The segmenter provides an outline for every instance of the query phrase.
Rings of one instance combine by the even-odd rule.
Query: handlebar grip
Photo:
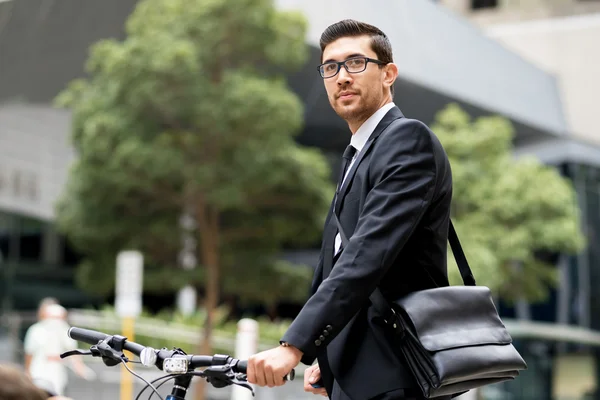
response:
[[[236,366],[237,371],[240,373],[246,373],[247,371],[247,360],[239,360]]]
[[[293,368],[284,378],[285,381],[293,381],[295,378],[295,371]]]
[[[108,335],[100,332],[76,327],[71,327],[68,332],[68,336],[72,339],[93,345],[97,344],[108,337]]]
[[[241,373],[247,373],[247,360],[239,360],[236,365],[236,370]],[[293,381],[295,378],[295,371],[293,368],[284,378],[285,381]]]

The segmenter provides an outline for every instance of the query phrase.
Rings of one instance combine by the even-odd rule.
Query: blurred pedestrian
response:
[[[77,348],[77,342],[68,337],[69,324],[67,322],[67,311],[55,299],[43,299],[38,309],[38,321],[29,328],[26,334],[24,346],[25,350],[25,369],[37,386],[43,389],[50,395],[64,395],[68,380],[68,372],[66,368],[66,361],[60,358],[61,353]],[[80,357],[73,356],[68,359],[77,375],[85,379],[93,379],[96,374],[84,364]]]
[[[446,262],[452,183],[449,161],[438,139],[424,123],[405,117],[393,101],[393,86],[399,70],[393,60],[391,44],[386,34],[376,27],[359,21],[345,20],[327,27],[320,38],[322,64],[318,67],[332,108],[346,121],[352,134],[349,145],[343,155],[343,166],[337,190],[325,224],[320,258],[313,280],[313,293],[281,340],[280,346],[251,357],[248,364],[248,380],[263,387],[284,385],[284,376],[300,362],[310,365],[318,358],[318,363],[307,369],[305,377],[305,391],[328,396],[334,400],[397,400],[422,399],[422,395],[403,358],[397,354],[391,340],[393,334],[370,304],[369,297],[377,286],[390,301],[414,291],[448,285]],[[342,241],[337,219],[348,241]],[[403,53],[403,59],[411,56]]]

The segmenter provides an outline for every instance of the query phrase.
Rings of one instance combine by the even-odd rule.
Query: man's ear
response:
[[[394,63],[390,63],[386,65],[385,65],[383,69],[384,74],[385,72],[384,80],[384,84],[388,87],[392,87],[398,75],[398,68],[396,64]]]

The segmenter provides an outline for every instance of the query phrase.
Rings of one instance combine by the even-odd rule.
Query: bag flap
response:
[[[491,292],[486,286],[450,286],[414,292],[394,302],[408,326],[418,338],[425,349],[429,351],[437,351],[460,347],[491,344],[510,344],[512,339],[501,320],[492,299]]]

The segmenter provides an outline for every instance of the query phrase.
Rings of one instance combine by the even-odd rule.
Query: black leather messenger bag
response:
[[[527,365],[512,343],[512,339],[501,320],[494,305],[490,289],[484,286],[477,286],[453,225],[450,221],[448,239],[465,286],[438,287],[414,292],[391,303],[386,300],[378,288],[373,292],[370,299],[375,309],[395,333],[399,353],[403,355],[423,394],[426,399],[450,395],[454,397],[474,388],[514,379]],[[344,247],[348,240],[334,212],[334,216]]]

